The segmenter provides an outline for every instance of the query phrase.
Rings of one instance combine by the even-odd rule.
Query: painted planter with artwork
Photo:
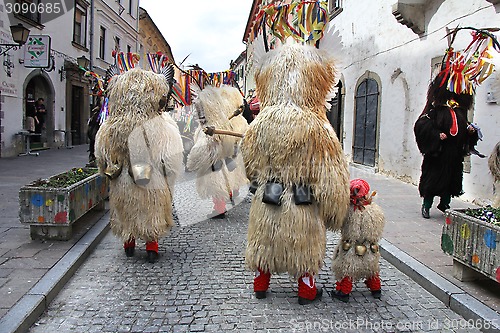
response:
[[[44,180],[37,180],[21,188],[19,192],[19,199],[20,209],[19,214],[21,223],[30,224],[30,234],[32,239],[70,240],[72,236],[73,224],[91,209],[104,209],[105,200],[108,196],[109,183],[106,177],[103,177],[97,173],[97,169],[80,168],[56,175]]]
[[[500,240],[500,227],[486,218],[481,217],[477,219],[478,214],[472,210],[462,210],[446,210],[446,222],[444,226],[441,241],[441,246],[443,251],[453,256],[453,264],[454,276],[460,280],[464,281],[487,277],[492,279],[500,283],[500,248],[498,243]],[[480,211],[483,213],[486,209],[478,209],[474,211]],[[486,216],[494,216],[487,211]]]

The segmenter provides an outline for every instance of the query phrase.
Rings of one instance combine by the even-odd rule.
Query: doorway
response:
[[[40,132],[40,136],[36,137],[33,141],[35,143],[32,148],[38,148],[49,147],[53,141],[54,121],[54,96],[52,83],[45,73],[41,73],[35,71],[30,75],[34,75],[32,77],[28,76],[26,85],[24,91],[24,106],[23,104],[24,112],[22,122],[22,128],[26,128],[26,114],[29,108],[34,107],[36,100],[40,98],[43,98],[46,112],[44,117],[43,126],[38,127],[36,132]]]
[[[82,126],[83,112],[82,113],[83,105],[83,87],[72,85],[71,114],[71,141],[72,145],[78,145],[83,144]]]
[[[379,99],[378,83],[374,79],[368,78],[360,83],[357,89],[355,98],[356,102],[355,113],[355,122],[353,146],[353,162],[367,166],[374,167],[376,159],[377,131],[377,123]]]

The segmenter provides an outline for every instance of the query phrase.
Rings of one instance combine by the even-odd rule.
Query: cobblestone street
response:
[[[306,306],[298,305],[296,281],[285,274],[272,277],[267,299],[258,300],[253,296],[253,273],[244,269],[244,254],[250,197],[246,196],[243,201],[228,212],[224,220],[207,220],[200,218],[211,210],[211,201],[201,201],[192,207],[193,192],[188,191],[195,183],[189,179],[185,179],[176,186],[176,211],[180,216],[179,223],[170,234],[160,241],[160,260],[154,264],[147,263],[144,244],[139,242],[134,258],[126,258],[121,243],[110,231],[96,249],[51,304],[46,312],[30,329],[30,333],[65,332],[213,332],[229,331],[246,332],[256,331],[281,332],[480,332],[475,328],[470,328],[465,320],[385,260],[381,260],[382,300],[375,300],[362,282],[357,282],[348,304],[333,299],[328,295],[334,288],[335,279],[330,270],[332,252],[338,238],[336,234],[328,232],[327,255],[323,269],[317,278],[318,284],[326,290],[321,300]],[[186,211],[192,211],[191,219],[187,219]]]

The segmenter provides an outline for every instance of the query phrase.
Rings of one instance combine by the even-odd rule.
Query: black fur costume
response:
[[[446,89],[446,83],[449,77],[449,72],[443,71],[430,84],[427,97],[427,103],[422,113],[414,125],[414,131],[418,147],[424,157],[422,165],[422,172],[419,185],[420,196],[424,197],[449,195],[453,197],[462,195],[463,166],[464,156],[468,155],[477,143],[478,139],[477,131],[472,132],[468,130],[467,111],[472,107],[473,96],[468,94],[456,94]],[[456,116],[456,122],[459,131],[453,136],[450,130],[453,122],[453,112]],[[440,133],[446,134],[447,138],[443,140],[440,139]]]

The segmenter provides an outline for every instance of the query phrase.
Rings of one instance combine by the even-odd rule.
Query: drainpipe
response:
[[[89,66],[89,70],[92,71],[93,69],[93,59],[94,51],[93,53],[94,45],[94,0],[90,0],[90,29],[89,34],[90,38],[89,47],[90,57]]]

